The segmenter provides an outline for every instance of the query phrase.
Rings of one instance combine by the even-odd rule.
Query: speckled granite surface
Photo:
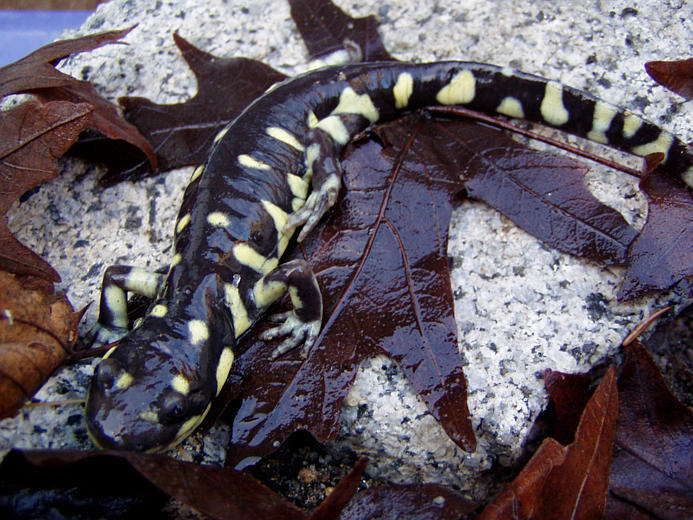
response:
[[[534,421],[545,404],[542,370],[583,371],[617,353],[620,340],[652,309],[676,299],[666,296],[620,305],[614,300],[622,270],[569,257],[544,246],[481,203],[465,202],[454,212],[449,247],[456,315],[469,390],[469,404],[480,447],[474,454],[463,453],[446,436],[390,360],[378,358],[365,362],[344,408],[340,442],[371,458],[370,472],[396,481],[443,481],[479,496],[488,486],[486,473],[495,463],[511,464],[519,455]],[[691,104],[651,82],[642,66],[647,60],[689,57],[693,50],[692,7],[684,2],[608,1],[585,3],[537,1],[403,1],[393,2],[337,2],[352,16],[378,15],[386,48],[399,59],[421,61],[456,58],[507,65],[576,86],[643,115],[690,142],[693,138]],[[89,79],[109,99],[124,95],[146,96],[158,103],[179,103],[195,94],[195,80],[178,54],[170,35],[176,31],[202,49],[220,56],[244,56],[259,59],[290,75],[307,69],[306,53],[285,4],[277,0],[246,2],[211,0],[202,5],[192,0],[169,1],[117,0],[102,6],[73,36],[139,24],[126,39],[130,46],[114,45],[69,59],[61,68],[81,79]],[[102,192],[95,183],[98,173],[92,166],[76,164],[10,213],[12,229],[22,241],[44,256],[63,276],[63,287],[76,308],[96,299],[104,267],[117,262],[155,268],[167,264],[171,253],[170,243],[177,206],[192,169],[182,169],[134,185],[124,184]],[[6,446],[88,447],[79,404],[24,409],[17,418],[0,422],[0,443]],[[589,183],[601,199],[618,208],[635,227],[643,226],[645,203],[633,181],[595,167]],[[59,401],[84,397],[91,364],[62,369],[38,395],[40,400]],[[201,448],[193,446],[218,457],[218,448]],[[86,319],[90,324],[96,315],[93,308]]]

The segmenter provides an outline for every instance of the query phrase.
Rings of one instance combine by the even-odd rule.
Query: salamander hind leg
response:
[[[312,271],[306,262],[302,260],[294,260],[281,265],[258,281],[253,290],[253,299],[258,308],[265,308],[275,301],[288,290],[290,296],[293,309],[287,312],[271,316],[269,321],[278,322],[278,325],[263,332],[260,339],[267,340],[278,338],[285,338],[280,345],[275,348],[271,355],[272,360],[297,347],[302,346],[301,354],[305,357],[319,334],[322,318],[322,299],[317,281]]]
[[[84,340],[85,345],[100,346],[109,344],[119,340],[128,332],[129,321],[127,311],[127,292],[139,294],[148,298],[154,298],[164,279],[164,274],[151,272],[141,268],[125,266],[110,266],[104,274],[101,294],[99,315],[97,321],[87,334]]]

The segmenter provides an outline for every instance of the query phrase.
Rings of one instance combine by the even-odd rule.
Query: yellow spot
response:
[[[192,320],[188,323],[188,327],[190,335],[190,341],[194,346],[201,343],[209,338],[209,331],[206,323],[201,320],[196,319]]]
[[[250,156],[246,154],[242,154],[238,156],[238,161],[240,165],[245,167],[263,170],[268,170],[272,168],[265,163]]]
[[[219,394],[228,376],[231,367],[234,360],[234,355],[232,349],[229,347],[225,347],[222,352],[218,364],[216,372],[217,389],[216,394]]]
[[[313,128],[317,125],[319,121],[317,117],[313,111],[311,109],[308,114],[307,120],[307,124],[309,128]]]
[[[268,135],[294,148],[299,151],[303,151],[304,149],[303,145],[297,140],[295,136],[286,130],[278,127],[268,127],[266,131]]]
[[[132,268],[130,272],[128,273],[126,281],[126,288],[129,290],[150,298],[154,298],[158,287],[158,277],[152,273],[142,268]]]
[[[177,392],[185,396],[189,394],[190,388],[190,384],[188,380],[182,374],[178,374],[172,378],[171,383],[171,387]]]
[[[498,113],[503,114],[510,117],[521,119],[525,117],[522,105],[519,99],[509,96],[504,98],[496,110]]]
[[[340,96],[339,102],[331,114],[355,114],[360,115],[367,119],[372,123],[376,122],[379,118],[379,113],[372,100],[367,93],[359,95],[350,87],[346,87]]]
[[[540,111],[544,120],[549,124],[555,126],[559,126],[568,122],[569,118],[569,114],[563,103],[563,87],[560,83],[553,81],[548,81],[545,87],[544,97],[540,106]]]
[[[167,314],[168,310],[166,306],[161,304],[156,304],[152,309],[150,315],[156,317],[161,318],[165,316]]]
[[[174,255],[171,260],[170,267],[173,267],[181,262],[182,258],[181,254],[178,253],[174,254]]]
[[[312,166],[315,161],[319,156],[320,152],[320,146],[316,143],[312,143],[307,149],[305,155],[305,163],[307,168],[306,175],[304,175],[304,180],[306,181],[306,185],[310,180],[311,175],[312,177]]]
[[[628,139],[632,138],[643,124],[643,120],[639,117],[633,114],[627,113],[624,118],[623,125],[623,136]]]
[[[146,422],[154,423],[158,423],[158,417],[156,413],[151,410],[147,410],[140,413],[138,415],[139,418]]]
[[[211,225],[215,227],[227,227],[230,223],[228,216],[223,213],[219,212],[214,212],[209,214],[207,218],[207,222]]]
[[[601,101],[596,101],[594,108],[592,128],[587,134],[587,138],[593,141],[604,144],[608,143],[608,139],[606,133],[611,125],[613,119],[618,112],[618,109],[614,106]]]
[[[102,360],[106,359],[111,356],[116,349],[116,346],[113,346],[106,352],[102,358]]]
[[[278,242],[277,248],[278,250],[277,255],[281,256],[285,250],[291,237],[292,233],[286,234],[282,232],[286,224],[289,215],[282,209],[269,201],[263,200],[262,204],[266,211],[268,212],[272,219],[278,234],[277,238]]]
[[[258,253],[249,245],[244,242],[240,242],[235,245],[233,250],[235,258],[242,264],[249,267],[257,272],[264,274],[274,269],[278,264],[278,259],[274,257],[269,259]]]
[[[215,137],[213,141],[214,145],[215,144],[221,140],[227,133],[229,131],[229,127],[227,126],[218,133]]]
[[[225,295],[225,302],[231,313],[234,325],[234,329],[236,337],[240,336],[244,332],[251,326],[252,322],[249,317],[246,309],[240,296],[239,289],[234,285],[228,283],[224,285]]]
[[[262,279],[257,282],[253,288],[253,301],[258,308],[264,309],[273,303],[286,292],[286,285],[278,280],[266,282]]]
[[[631,149],[632,153],[639,156],[645,156],[654,153],[663,153],[665,157],[665,160],[674,141],[673,135],[665,131],[661,131],[657,139],[651,142],[637,146]]]
[[[120,390],[124,390],[128,388],[134,381],[133,376],[127,372],[123,372],[118,378],[115,383],[115,387]]]
[[[204,165],[200,165],[194,170],[189,182],[191,183],[198,179],[201,176],[204,169]]]
[[[300,297],[296,288],[296,287],[291,286],[288,290],[294,310],[297,310],[303,308],[303,303]]]
[[[302,178],[296,175],[292,174],[287,174],[287,181],[292,194],[296,197],[304,199],[307,197],[308,192],[309,188],[309,184]]]
[[[121,289],[115,286],[108,286],[103,290],[107,308],[113,313],[113,325],[117,327],[127,327],[128,323],[126,308],[125,292]]]
[[[189,223],[190,221],[190,214],[187,214],[182,217],[179,220],[176,226],[176,231],[177,233],[181,233]]]
[[[463,70],[455,75],[449,84],[441,89],[438,93],[436,98],[440,104],[445,105],[465,104],[471,102],[475,96],[475,79],[471,71],[467,70]]]
[[[395,106],[398,110],[407,107],[410,98],[413,92],[413,78],[410,73],[400,73],[396,83],[393,88],[393,94],[395,101]]]
[[[348,132],[341,119],[335,115],[331,115],[319,121],[316,127],[326,132],[333,140],[341,145],[345,145],[349,141],[350,137]]]

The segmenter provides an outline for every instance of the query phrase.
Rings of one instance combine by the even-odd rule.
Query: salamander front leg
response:
[[[269,329],[262,333],[261,339],[266,340],[282,337],[287,338],[270,354],[273,359],[303,344],[301,354],[305,357],[319,334],[322,318],[322,299],[317,281],[312,271],[306,262],[302,260],[294,260],[279,266],[273,271],[264,277],[255,285],[253,297],[258,307],[265,307],[275,300],[288,289],[293,308],[291,311],[271,316],[270,321],[281,322],[278,326]]]
[[[148,271],[141,268],[125,266],[110,266],[104,274],[100,302],[100,309],[97,323],[90,330],[84,339],[86,345],[102,346],[119,340],[128,332],[127,297],[127,292],[132,292],[150,298],[154,298],[166,275]]]

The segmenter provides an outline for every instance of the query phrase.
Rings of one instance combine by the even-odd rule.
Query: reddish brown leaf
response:
[[[553,404],[556,415],[556,427],[553,433],[553,437],[564,445],[574,441],[574,434],[577,429],[581,415],[590,396],[589,388],[591,379],[587,374],[570,374],[547,369],[544,373],[544,379],[547,392]]]
[[[12,416],[17,410],[44,382],[51,374],[66,358],[77,337],[76,330],[82,314],[73,312],[72,307],[63,294],[54,294],[51,283],[34,278],[20,278],[0,270],[0,365],[0,418]]]
[[[679,519],[689,518],[693,509],[693,412],[680,402],[670,391],[648,352],[638,341],[625,348],[626,358],[618,382],[621,403],[616,433],[613,466],[609,485],[610,491],[606,518],[611,519],[630,517],[640,514],[646,518]]]
[[[589,520],[601,518],[605,504],[618,404],[615,369],[611,367],[587,404],[581,418],[573,443],[565,447],[552,439],[547,439],[518,476],[497,498],[482,511],[476,520],[507,519],[580,519]]]
[[[629,265],[623,284],[618,293],[619,300],[629,300],[643,295],[652,290],[664,290],[678,285],[677,289],[685,295],[693,295],[693,192],[683,184],[667,175],[660,170],[656,170],[641,182],[641,188],[647,196],[649,204],[647,222],[629,250]]]
[[[151,146],[135,127],[120,117],[116,107],[101,97],[90,82],[77,80],[53,68],[59,60],[69,55],[87,51],[109,43],[115,43],[126,35],[132,28],[120,31],[113,31],[70,40],[64,40],[47,45],[16,62],[0,69],[0,97],[11,94],[26,93],[32,94],[44,101],[70,101],[74,103],[87,102],[94,108],[94,114],[89,127],[113,139],[122,140],[136,147],[147,157],[153,169],[156,169],[156,158]]]
[[[517,143],[504,133],[489,137],[485,135],[463,137],[449,133],[449,138],[456,141],[460,146],[477,148],[481,152],[468,163],[460,165],[463,176],[468,179],[465,185],[470,196],[481,199],[515,222],[519,226],[552,247],[564,252],[593,259],[609,264],[625,263],[627,248],[638,234],[619,213],[598,201],[583,184],[588,168],[573,159],[563,156],[531,150]]]
[[[340,515],[339,520],[359,520],[366,519],[391,520],[405,519],[410,520],[458,520],[473,511],[478,505],[464,498],[457,492],[444,486],[435,484],[415,484],[409,485],[382,486],[359,492]]]
[[[347,15],[328,0],[289,0],[291,8],[291,14],[308,49],[311,60],[323,58],[336,52],[345,50],[345,43],[350,42],[354,43],[361,49],[361,61],[396,61],[386,50],[379,36],[377,19],[373,16],[355,19]]]
[[[6,214],[12,203],[28,190],[58,176],[58,160],[77,138],[79,134],[88,124],[92,110],[91,106],[85,103],[76,105],[68,102],[57,102],[41,105],[33,100],[2,113],[0,129],[0,239],[4,243],[0,255],[0,268],[13,272],[38,276],[53,282],[60,281],[60,277],[52,267],[14,238],[9,231]]]
[[[645,67],[649,75],[657,82],[669,89],[688,99],[693,98],[693,58],[690,59],[677,61],[654,61],[646,63]]]
[[[283,74],[260,62],[245,58],[217,58],[194,47],[178,34],[174,34],[174,40],[198,81],[198,93],[191,99],[184,103],[169,105],[158,105],[145,98],[125,97],[118,99],[124,110],[124,117],[144,134],[155,149],[160,168],[164,171],[179,167],[203,163],[217,133],[229,123],[248,105],[271,85],[286,78]],[[84,144],[92,150],[80,150],[80,154],[88,153],[96,159],[105,156],[110,170],[102,180],[103,185],[111,185],[126,179],[131,180],[143,177],[150,172],[149,166],[143,158],[125,156],[109,142],[104,142],[97,137]]]
[[[144,477],[168,495],[214,519],[255,520],[262,519],[275,520],[300,520],[306,518],[303,512],[247,474],[222,468],[178,461],[162,455],[149,455],[108,451],[92,452],[39,450],[20,452],[33,465],[48,468],[57,468],[94,459],[100,463],[81,468],[92,471],[94,480],[103,482],[104,487],[108,487],[108,468],[125,461]]]

